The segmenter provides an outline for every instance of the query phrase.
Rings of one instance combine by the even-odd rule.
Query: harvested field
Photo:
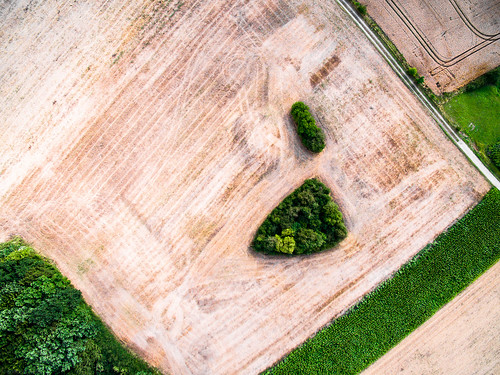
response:
[[[500,367],[500,261],[414,332],[365,371],[362,375],[379,374],[454,374],[458,375],[479,374],[499,374]]]
[[[398,268],[480,199],[490,187],[450,142],[346,15],[332,1],[185,1],[103,2],[35,1],[0,2],[0,137],[4,146],[0,152],[0,241],[18,233],[55,261],[117,335],[155,365],[173,374],[252,374],[266,368],[352,304]],[[248,247],[258,226],[283,198],[312,176],[317,176],[331,188],[344,214],[350,235],[337,249],[310,256],[290,258],[257,255]],[[288,112],[297,99],[308,103],[327,137],[326,151],[315,157],[302,148]]]
[[[496,0],[441,0],[433,1],[411,0],[365,0],[369,13],[403,54],[410,65],[415,66],[424,77],[427,84],[435,93],[450,92],[462,86],[479,76],[500,65],[500,3]]]

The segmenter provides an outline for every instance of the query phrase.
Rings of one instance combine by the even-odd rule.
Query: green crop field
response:
[[[354,374],[363,370],[424,322],[496,262],[500,257],[500,191],[493,188],[477,206],[425,248],[390,278],[344,315],[337,319],[301,346],[293,351],[273,368],[267,370],[264,374]]]

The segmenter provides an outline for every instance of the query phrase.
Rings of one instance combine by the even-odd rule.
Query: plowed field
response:
[[[424,76],[427,84],[437,94],[453,91],[479,76],[500,65],[500,3],[496,0],[367,0],[362,2],[367,5],[370,14],[403,54],[410,64],[418,69],[419,73]]]
[[[17,1],[0,4],[0,240],[17,233],[54,260],[118,336],[153,364],[173,374],[253,374],[269,366],[347,308],[405,262],[478,201],[490,187],[445,136],[346,15],[332,1],[167,1]],[[294,258],[258,256],[248,248],[254,232],[272,209],[307,178],[315,176],[330,186],[343,212],[350,235],[338,248],[317,255]],[[299,99],[307,102],[328,137],[324,153],[314,157],[301,146],[289,116],[290,105]]]

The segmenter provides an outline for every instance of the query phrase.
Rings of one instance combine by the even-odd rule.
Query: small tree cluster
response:
[[[347,230],[343,222],[342,214],[331,198],[329,189],[317,179],[309,179],[300,187],[282,201],[271,213],[259,228],[252,245],[255,250],[268,253],[300,254],[317,252],[334,246],[347,236]]]
[[[500,141],[494,145],[489,147],[487,151],[487,154],[493,163],[497,168],[500,168]]]
[[[318,127],[307,106],[302,102],[297,102],[292,105],[291,114],[297,126],[297,131],[305,147],[311,151],[317,153],[321,152],[325,147],[325,136],[321,128]]]
[[[500,89],[500,66],[488,72],[477,78],[466,86],[465,91],[471,92],[483,87],[490,85],[495,86]]]
[[[365,15],[367,14],[367,9],[366,5],[364,5],[360,3],[357,1],[353,1],[353,3],[356,8],[360,14],[364,16]]]
[[[414,67],[410,67],[408,70],[408,74],[414,78],[416,82],[416,83],[421,84],[424,82],[424,77],[419,75],[417,69]]]

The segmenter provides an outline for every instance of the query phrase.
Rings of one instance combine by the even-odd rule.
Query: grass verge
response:
[[[440,98],[440,108],[447,118],[455,127],[465,142],[469,143],[478,156],[488,168],[500,178],[500,171],[499,166],[496,166],[488,156],[488,149],[500,141],[500,67],[497,68],[483,75],[455,92],[444,95]]]
[[[478,205],[414,257],[390,278],[365,297],[344,315],[334,321],[285,357],[281,362],[264,372],[265,374],[354,374],[362,371],[424,322],[489,268],[500,258],[500,191],[493,188]]]
[[[487,146],[495,144],[500,138],[500,94],[498,88],[491,85],[487,85],[471,92],[464,92],[454,97],[444,105],[444,109],[459,127],[465,133],[475,141],[478,146]]]

